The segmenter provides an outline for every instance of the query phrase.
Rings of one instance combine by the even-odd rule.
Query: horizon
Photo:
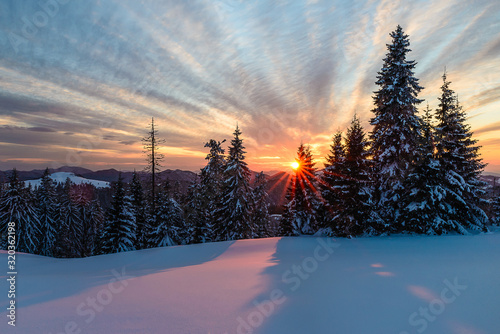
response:
[[[95,171],[105,169],[132,170],[144,161],[141,139],[146,135],[150,118],[155,117],[161,138],[166,138],[164,168],[197,171],[204,166],[207,152],[203,144],[211,138],[229,143],[237,123],[241,128],[249,166],[252,170],[268,172],[286,170],[294,160],[296,150],[301,142],[311,145],[317,167],[321,169],[333,135],[338,129],[345,131],[355,112],[368,134],[377,72],[382,66],[390,33],[400,24],[410,37],[410,59],[416,61],[415,75],[424,89],[418,97],[425,100],[418,108],[422,111],[428,102],[433,111],[437,108],[441,77],[445,67],[453,90],[458,94],[481,150],[481,156],[488,165],[484,173],[500,173],[500,79],[496,70],[500,65],[500,32],[498,20],[500,3],[493,1],[431,1],[398,5],[378,1],[353,4],[340,1],[293,2],[280,5],[264,2],[249,4],[234,0],[189,3],[141,4],[130,1],[104,4],[98,1],[74,2],[48,0],[41,2],[6,1],[0,4],[2,40],[5,47],[0,50],[0,117],[3,125],[0,129],[0,170],[28,170],[72,164]]]

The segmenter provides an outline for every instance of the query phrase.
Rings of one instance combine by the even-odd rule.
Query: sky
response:
[[[198,1],[72,0],[2,0],[0,6],[0,170],[16,168],[24,170],[66,165],[87,167],[94,170],[112,168],[124,170],[143,169],[145,161],[141,139],[146,135],[151,117],[155,118],[160,137],[165,139],[163,168],[198,171],[205,163],[206,149],[203,144],[211,139],[230,141],[236,125],[242,130],[249,166],[254,170],[274,171],[289,167],[301,142],[310,144],[319,168],[328,151],[333,133],[346,130],[354,114],[358,115],[366,131],[370,131],[376,76],[383,63],[391,33],[399,23],[410,37],[411,49],[408,59],[417,61],[415,75],[424,89],[418,96],[426,101],[418,107],[423,110],[427,103],[435,110],[445,67],[451,84],[468,113],[468,120],[482,148],[480,152],[488,165],[485,171],[500,173],[500,2],[496,0],[406,1],[378,1],[298,0],[284,1],[202,0]]]

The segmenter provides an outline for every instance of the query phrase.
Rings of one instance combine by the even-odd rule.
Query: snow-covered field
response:
[[[69,172],[56,172],[49,176],[54,182],[59,183],[65,183],[67,178],[69,178],[73,184],[80,184],[85,183],[93,185],[97,188],[109,187],[109,182],[97,180],[88,179],[78,176],[73,173]],[[26,186],[30,185],[33,187],[40,186],[41,182],[41,177],[40,179],[32,180],[25,181]]]
[[[2,312],[0,333],[253,333],[397,333],[471,333],[500,333],[500,232],[470,236],[413,237],[403,236],[355,239],[351,240],[307,237],[247,240],[146,250],[81,259],[54,259],[22,254],[17,257],[17,310],[16,328],[7,325],[6,309],[8,289],[5,276],[1,277],[0,291]],[[0,257],[7,268],[7,256],[3,252]]]

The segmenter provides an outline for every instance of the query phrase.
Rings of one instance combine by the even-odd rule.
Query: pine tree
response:
[[[325,168],[321,176],[321,182],[320,186],[322,198],[324,199],[324,205],[320,213],[320,220],[322,227],[322,233],[331,236],[335,234],[336,224],[336,219],[342,207],[343,189],[345,165],[345,148],[342,142],[342,132],[338,131],[333,137],[332,143],[330,146],[330,151],[326,158]]]
[[[405,187],[407,192],[402,203],[402,213],[400,217],[400,224],[406,232],[414,233],[433,234],[440,234],[451,228],[449,227],[456,224],[452,214],[454,210],[453,204],[448,203],[455,195],[448,191],[447,187],[444,181],[446,171],[440,163],[435,157],[434,128],[432,124],[432,116],[428,105],[422,120],[423,135],[421,144],[418,147],[418,159],[415,160],[413,171],[408,177],[405,183]]]
[[[256,176],[253,189],[252,197],[253,201],[252,216],[252,224],[254,227],[256,236],[261,238],[270,237],[272,236],[269,230],[270,217],[269,212],[269,205],[268,195],[266,191],[267,185],[266,175],[262,172]]]
[[[499,225],[500,225],[500,194],[499,196],[495,196],[492,201],[492,211],[493,215],[492,224]]]
[[[220,206],[223,183],[223,175],[226,167],[225,152],[221,145],[225,142],[225,140],[221,141],[210,139],[204,146],[210,148],[210,150],[206,157],[207,165],[200,171],[200,191],[201,195],[205,200],[202,205],[203,215],[210,226],[211,231],[216,218],[215,213],[216,209]],[[214,239],[213,234],[211,239]]]
[[[55,187],[51,178],[50,177],[49,169],[47,167],[41,179],[41,183],[36,193],[37,197],[37,205],[36,207],[40,223],[41,237],[41,243],[39,253],[46,256],[53,256],[55,243],[57,236],[58,223],[60,223],[54,219],[57,217],[56,213],[59,209],[56,200]]]
[[[59,230],[59,237],[56,243],[57,252],[57,256],[62,257],[76,257],[81,256],[83,227],[83,223],[81,215],[81,211],[73,200],[75,197],[72,188],[74,186],[71,182],[69,178],[67,178],[63,188],[63,196],[60,205],[58,215],[58,219],[61,223]]]
[[[380,228],[380,222],[376,213],[372,209],[373,205],[371,200],[370,179],[370,170],[371,164],[368,158],[368,143],[365,137],[365,133],[357,116],[354,116],[346,135],[345,156],[345,161],[342,165],[341,175],[343,176],[340,202],[341,208],[337,218],[336,226],[337,234],[341,236],[353,237],[365,233],[371,234]]]
[[[156,214],[157,197],[156,196],[156,189],[158,181],[157,179],[157,175],[160,171],[161,163],[164,159],[164,155],[159,152],[161,145],[165,142],[164,139],[160,139],[158,135],[158,131],[155,127],[154,117],[151,120],[151,128],[148,133],[147,137],[143,138],[144,148],[145,151],[143,152],[147,154],[146,162],[147,160],[147,165],[145,169],[149,174],[151,178],[150,181],[150,186],[149,203],[151,214],[153,217],[153,222]]]
[[[374,100],[375,107],[373,110],[375,117],[371,119],[372,131],[370,135],[371,145],[371,154],[376,168],[374,177],[375,183],[375,193],[381,215],[389,231],[400,231],[402,227],[394,226],[393,222],[398,220],[399,212],[399,204],[405,191],[404,182],[407,176],[411,173],[416,154],[415,149],[421,141],[420,119],[417,114],[417,105],[423,101],[416,98],[422,88],[414,76],[414,70],[416,63],[407,59],[407,53],[411,51],[408,36],[404,34],[403,29],[398,25],[397,30],[391,33],[392,43],[387,45],[388,51],[384,60],[384,64],[378,75],[376,84],[381,88],[375,93]]]
[[[168,182],[166,182],[162,190],[158,195],[158,207],[157,218],[158,224],[152,231],[149,243],[154,247],[160,247],[171,246],[184,243],[185,235],[185,226],[183,215],[183,211],[179,204],[174,199],[169,196],[168,187]]]
[[[214,235],[217,240],[231,240],[251,238],[255,236],[255,232],[251,220],[251,191],[249,183],[250,177],[250,171],[245,160],[245,153],[242,139],[240,138],[241,132],[237,126],[234,133],[234,137],[229,148],[229,154],[223,175],[224,179],[221,196],[220,206],[216,209],[214,229]]]
[[[86,217],[88,229],[87,230],[88,235],[86,249],[86,256],[90,256],[102,254],[103,242],[102,236],[104,233],[104,229],[105,215],[103,210],[98,200],[94,199],[88,204],[88,208]]]
[[[41,235],[39,219],[35,208],[33,204],[33,195],[29,189],[24,186],[24,182],[20,181],[16,168],[9,177],[9,187],[3,192],[0,204],[0,232],[2,237],[1,244],[2,248],[6,250],[8,239],[8,222],[15,222],[15,229],[16,247],[17,251],[36,254],[40,247],[40,239]]]
[[[135,248],[140,249],[147,248],[147,235],[150,231],[150,227],[147,223],[146,215],[144,194],[142,186],[138,174],[134,171],[130,185],[130,192],[132,211],[136,227],[136,243]]]
[[[73,249],[79,257],[86,257],[94,255],[94,251],[98,236],[101,232],[102,219],[99,219],[99,212],[94,213],[93,210],[100,210],[100,207],[96,207],[96,202],[94,198],[94,193],[95,187],[90,184],[83,183],[81,184],[72,184],[69,189],[69,195],[71,204],[70,209],[75,210],[70,214],[75,214],[78,218],[73,222],[78,224],[78,226],[69,226],[72,240],[70,241],[73,245]]]
[[[462,223],[453,229],[461,233],[465,233],[464,229],[486,230],[487,216],[479,206],[484,202],[480,199],[484,194],[485,183],[479,179],[485,165],[479,157],[480,146],[476,146],[477,140],[472,139],[470,125],[466,124],[466,115],[454,93],[449,87],[450,83],[444,72],[439,107],[436,111],[436,118],[438,122],[436,129],[437,160],[446,172],[444,176],[448,190],[456,194],[456,201],[453,205],[456,213],[456,221]]]
[[[103,245],[103,252],[108,253],[125,252],[135,249],[136,229],[131,207],[130,198],[126,194],[122,177],[120,172],[118,180],[115,186],[115,192],[112,201],[112,206],[109,212],[106,224]]]
[[[187,243],[204,243],[211,240],[211,234],[210,225],[206,215],[206,197],[203,196],[201,186],[199,182],[195,181],[189,186],[186,203],[186,220],[189,238],[188,238]]]
[[[316,190],[315,164],[309,147],[301,144],[298,149],[296,161],[298,165],[292,178],[290,187],[288,188],[286,198],[287,203],[285,206],[281,224],[281,234],[286,235],[314,234],[318,229],[318,224],[316,218],[318,209],[320,205],[319,191]]]

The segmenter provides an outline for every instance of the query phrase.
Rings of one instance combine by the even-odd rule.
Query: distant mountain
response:
[[[49,168],[49,173],[67,172],[72,173],[76,175],[81,175],[86,173],[93,172],[89,169],[79,167],[63,166],[56,169]],[[42,177],[43,173],[44,173],[45,169],[35,169],[30,171],[17,171],[19,176],[20,180],[24,181],[29,180],[34,180]],[[0,181],[8,182],[8,175],[12,174],[12,170],[7,170],[5,171],[0,171]]]
[[[98,188],[104,188],[110,186],[109,182],[89,179],[78,176],[71,172],[57,172],[53,173],[49,176],[55,183],[62,183],[66,182],[66,179],[70,179],[72,183],[76,184],[80,184],[85,183],[90,184]],[[25,184],[34,187],[40,186],[41,182],[41,178],[34,180],[29,180],[25,181]]]

